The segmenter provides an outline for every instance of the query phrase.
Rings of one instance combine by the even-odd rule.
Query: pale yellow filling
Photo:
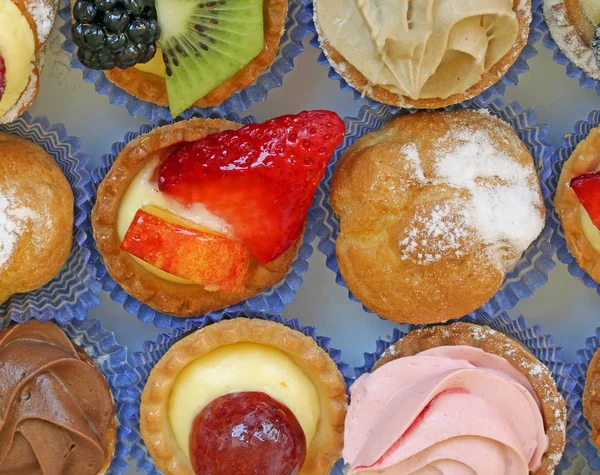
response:
[[[588,19],[595,25],[600,25],[600,0],[580,0],[580,3]]]
[[[365,76],[371,85],[378,85],[400,95],[407,96],[413,99],[446,98],[454,94],[461,94],[479,82],[483,74],[488,71],[510,51],[518,37],[519,27],[512,0],[383,0],[379,1],[359,0],[319,0],[315,2],[317,25],[326,39],[345,59]],[[339,64],[338,68],[343,70],[346,64]]]
[[[600,255],[600,232],[596,226],[593,223],[587,212],[582,205],[579,205],[579,212],[580,222],[584,236],[596,252]]]
[[[0,116],[6,114],[17,102],[27,87],[33,68],[35,49],[35,42],[34,33],[26,19],[16,5],[10,0],[0,0],[0,55],[4,60],[6,71],[6,87],[0,103]]]
[[[168,415],[173,434],[182,451],[189,457],[189,439],[194,419],[209,403],[220,397],[230,393],[256,391],[265,393],[286,406],[295,416],[303,429],[308,447],[315,436],[320,417],[320,405],[318,392],[312,382],[287,354],[280,350],[264,345],[253,343],[238,343],[221,347],[195,360],[181,371],[175,381],[169,398]]]
[[[134,67],[139,70],[145,72],[153,74],[160,77],[165,78],[166,72],[166,68],[160,48],[157,48],[157,52],[153,59],[147,63],[137,64]]]
[[[117,233],[122,241],[137,212],[143,205],[153,205],[168,211],[176,215],[191,221],[209,230],[225,235],[231,235],[231,228],[225,221],[209,212],[203,204],[197,203],[189,206],[185,206],[173,198],[159,191],[155,175],[161,158],[157,156],[149,160],[146,166],[138,173],[129,186],[120,205],[117,223]],[[191,284],[196,284],[163,271],[135,257],[130,256],[142,266],[163,279],[178,283]]]

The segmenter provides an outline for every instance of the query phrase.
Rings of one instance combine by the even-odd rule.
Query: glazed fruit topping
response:
[[[293,413],[285,406],[263,392],[243,392],[229,394],[216,399],[206,406],[193,422],[189,443],[190,455],[193,468],[197,475],[256,475],[289,475],[297,473],[303,465],[306,455],[306,440],[303,430]]]
[[[345,128],[343,121],[332,111],[312,111],[276,118],[261,124],[252,124],[235,131],[231,130],[208,136],[197,142],[185,144],[169,155],[160,167],[158,177],[159,189],[185,204],[201,202],[213,213],[225,220],[233,227],[236,237],[248,247],[252,256],[265,264],[281,255],[299,238],[314,194],[332,154],[343,139]]]
[[[195,224],[154,206],[149,206],[138,210],[121,244],[121,249],[146,262],[168,273],[201,285],[210,291],[219,291],[238,293],[245,289],[249,265],[249,251],[242,243],[200,228]]]
[[[160,27],[158,22],[154,0],[77,0],[74,5],[73,12],[74,21],[72,29],[72,39],[78,47],[78,57],[82,64],[93,69],[110,70],[116,67],[123,69],[131,67],[139,63],[146,63],[153,58],[157,50],[157,42],[160,36]]]
[[[1,100],[4,94],[6,86],[6,70],[4,60],[2,56],[0,56],[0,100]]]
[[[570,185],[576,194],[581,204],[587,212],[594,225],[600,229],[600,171],[588,173],[576,177],[571,180]]]

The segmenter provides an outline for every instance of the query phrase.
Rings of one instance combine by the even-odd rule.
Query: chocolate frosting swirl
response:
[[[21,475],[95,475],[104,467],[107,456],[106,440],[114,418],[114,408],[109,388],[104,376],[74,346],[61,329],[54,324],[31,321],[25,324],[16,325],[0,333],[0,474]]]

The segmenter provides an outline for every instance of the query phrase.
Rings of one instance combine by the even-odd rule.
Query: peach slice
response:
[[[238,293],[244,290],[248,272],[250,254],[246,246],[239,242],[205,229],[191,222],[162,209],[152,206],[148,206],[138,210],[121,244],[121,249],[146,262],[166,272],[203,286],[206,290]]]

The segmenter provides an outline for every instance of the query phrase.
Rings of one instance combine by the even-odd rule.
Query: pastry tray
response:
[[[98,165],[103,154],[110,152],[111,144],[122,140],[126,132],[137,131],[146,120],[131,117],[125,107],[109,104],[107,96],[95,93],[93,84],[83,81],[81,71],[69,67],[70,56],[59,47],[63,38],[56,28],[48,45],[47,64],[42,77],[40,95],[29,113],[47,116],[51,123],[64,123],[69,134],[79,137],[82,142],[82,152],[88,155],[90,169]],[[388,337],[396,325],[365,312],[360,304],[349,299],[346,289],[336,284],[334,273],[326,267],[324,255],[315,247],[303,285],[298,291],[296,299],[281,312],[285,318],[299,318],[303,324],[316,326],[319,334],[330,336],[332,346],[343,350],[343,360],[352,366],[362,366],[364,352],[373,352],[377,337]],[[517,306],[508,312],[513,319],[523,314],[529,325],[540,324],[543,332],[554,334],[556,345],[563,346],[565,359],[574,362],[576,351],[584,347],[585,337],[592,336],[599,323],[598,312],[600,297],[594,289],[587,288],[581,280],[570,275],[565,265],[557,261],[556,267],[549,273],[549,281],[530,298],[519,302]],[[538,42],[538,55],[529,60],[530,71],[520,76],[518,86],[507,88],[503,99],[506,104],[516,100],[525,109],[534,108],[539,122],[550,125],[550,139],[555,146],[559,146],[563,135],[570,132],[577,121],[586,119],[590,111],[600,108],[600,98],[594,89],[582,89],[577,80],[565,76],[564,66],[552,62],[552,52]],[[310,109],[331,109],[343,117],[357,115],[362,103],[353,99],[351,94],[340,90],[339,83],[328,78],[328,68],[317,64],[319,52],[305,39],[305,51],[296,58],[294,70],[285,76],[282,87],[270,91],[267,102],[256,103],[246,112],[261,121],[280,115]],[[128,347],[130,354],[141,349],[144,341],[153,340],[163,331],[126,313],[122,306],[112,301],[108,293],[101,292],[101,305],[89,311],[88,318],[99,318],[104,328],[115,333],[118,342]],[[581,456],[567,473],[571,474],[593,473],[586,468],[585,460]],[[132,465],[126,474],[140,473]]]

